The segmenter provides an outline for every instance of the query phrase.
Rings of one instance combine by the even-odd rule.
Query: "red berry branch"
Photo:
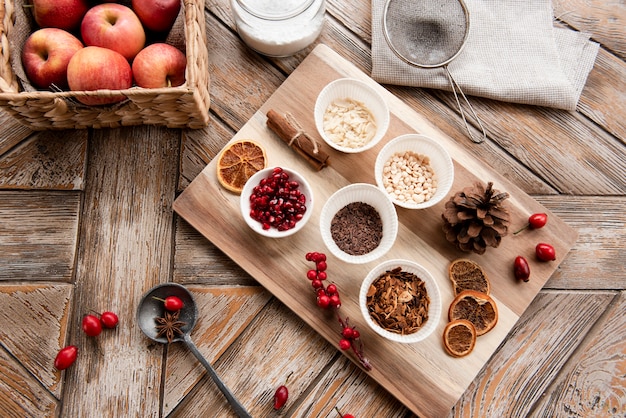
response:
[[[337,286],[333,283],[326,285],[323,283],[328,279],[327,271],[326,254],[317,252],[310,252],[305,255],[306,260],[315,263],[315,269],[310,269],[307,273],[307,277],[311,282],[312,287],[316,293],[316,302],[319,307],[323,309],[333,308],[337,314],[337,318],[341,326],[341,338],[339,342],[339,346],[341,350],[353,349],[352,350],[365,370],[371,370],[372,366],[368,359],[364,356],[362,343],[359,332],[355,326],[350,326],[348,317],[342,318],[339,313],[341,302]]]

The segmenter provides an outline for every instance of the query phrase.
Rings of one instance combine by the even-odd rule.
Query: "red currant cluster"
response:
[[[318,252],[310,252],[305,255],[306,261],[311,261],[315,263],[315,269],[310,269],[307,273],[307,278],[311,280],[311,284],[316,293],[318,306],[323,309],[334,308],[338,309],[341,305],[341,299],[340,299],[337,287],[333,282],[325,286],[324,282],[327,278],[326,268],[327,270],[326,255]]]
[[[362,344],[359,331],[354,326],[350,326],[348,318],[343,319],[339,314],[338,311],[341,306],[341,301],[337,287],[333,282],[325,286],[324,283],[328,278],[327,271],[326,254],[318,252],[310,252],[305,255],[305,259],[315,263],[315,269],[311,269],[307,271],[307,277],[316,293],[316,302],[319,307],[323,309],[333,308],[337,310],[337,316],[342,328],[339,346],[341,350],[347,350],[351,348],[359,360],[363,367],[367,370],[371,370],[371,365],[368,359],[364,357],[363,352]]]

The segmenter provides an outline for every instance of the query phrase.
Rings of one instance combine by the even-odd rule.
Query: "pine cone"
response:
[[[468,187],[457,193],[445,204],[445,210],[442,216],[444,222],[443,229],[446,235],[446,239],[462,251],[484,254],[487,246],[498,247],[502,238],[507,235],[510,222],[510,215],[508,209],[502,205],[509,196],[506,192],[500,193],[496,190],[492,189],[493,183],[489,182],[486,188],[481,182],[476,182],[474,186]]]

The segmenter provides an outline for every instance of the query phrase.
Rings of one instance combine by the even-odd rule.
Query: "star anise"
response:
[[[156,324],[157,323],[156,327],[158,331],[156,338],[165,336],[170,344],[176,336],[183,335],[182,327],[186,325],[186,322],[181,321],[177,320],[179,319],[180,310],[173,313],[167,312],[166,311],[164,317],[160,317],[155,319]]]

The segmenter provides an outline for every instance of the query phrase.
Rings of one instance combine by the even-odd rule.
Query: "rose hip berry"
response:
[[[93,337],[97,336],[101,333],[102,329],[102,324],[99,318],[94,315],[88,314],[83,317],[82,322],[82,328],[85,333],[89,336]]]
[[[531,215],[528,219],[528,224],[519,230],[513,233],[516,235],[524,230],[528,228],[537,229],[541,228],[546,225],[548,218],[547,213],[536,213]]]
[[[514,263],[514,274],[516,279],[521,280],[525,282],[529,282],[530,272],[530,268],[528,263],[526,259],[521,256],[516,256]]]
[[[162,301],[164,304],[164,308],[169,311],[171,312],[175,312],[180,310],[184,307],[184,303],[179,297],[175,296],[169,296],[164,299],[157,297],[152,297],[156,300]]]
[[[303,218],[307,208],[306,204],[307,202],[306,196],[301,192],[299,182],[289,179],[289,174],[279,167],[276,167],[269,176],[261,180],[259,184],[253,188],[250,198],[250,214],[251,218],[261,223],[263,229],[267,230],[271,228],[275,228],[280,231],[285,231],[294,228],[297,222]]]
[[[556,253],[554,248],[552,245],[545,243],[540,243],[536,246],[535,250],[537,258],[542,261],[552,261],[556,260]]]
[[[116,327],[119,321],[119,319],[117,315],[113,312],[109,311],[104,311],[100,316],[100,320],[102,324],[105,328],[107,328],[111,329]]]
[[[274,409],[277,410],[283,407],[288,400],[289,392],[287,386],[286,386],[291,375],[291,372],[287,377],[284,384],[278,387],[275,392],[274,397]]]
[[[63,370],[71,366],[75,361],[77,357],[78,352],[78,348],[74,345],[70,345],[63,348],[58,352],[54,361],[54,367],[58,370]]]

